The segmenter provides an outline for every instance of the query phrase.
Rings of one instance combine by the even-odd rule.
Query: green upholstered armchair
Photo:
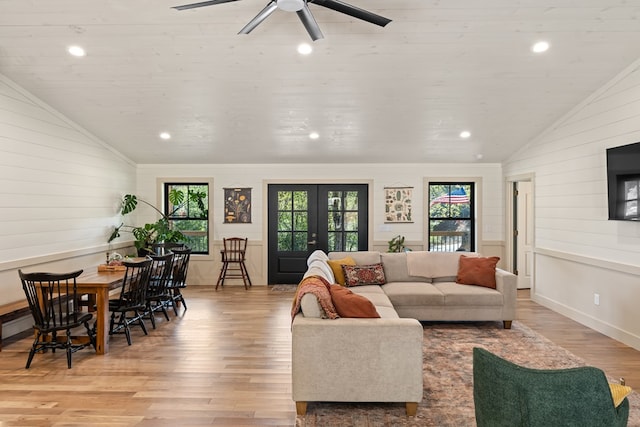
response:
[[[541,370],[522,367],[505,360],[481,348],[473,348],[473,370],[475,411],[477,427],[516,427],[520,426],[535,427],[569,426],[582,427],[597,427],[626,426],[629,413],[629,403],[627,397],[616,409],[614,405],[607,379],[601,370],[593,367],[585,367],[551,370]]]

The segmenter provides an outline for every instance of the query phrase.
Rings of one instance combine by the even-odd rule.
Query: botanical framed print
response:
[[[224,188],[224,223],[251,223],[251,188]]]
[[[413,223],[412,212],[412,195],[413,187],[385,187],[385,223]]]

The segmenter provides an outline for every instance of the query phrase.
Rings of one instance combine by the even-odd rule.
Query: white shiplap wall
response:
[[[157,200],[159,183],[165,178],[178,177],[192,177],[213,180],[212,204],[213,224],[212,237],[215,242],[220,242],[223,237],[239,236],[248,237],[250,244],[248,258],[250,274],[254,283],[266,284],[266,248],[267,240],[265,191],[267,183],[332,183],[336,182],[371,183],[372,207],[370,214],[372,221],[372,244],[376,250],[386,250],[388,240],[399,234],[404,235],[413,248],[424,241],[423,186],[424,178],[478,178],[482,183],[482,228],[479,232],[479,242],[490,242],[491,255],[502,256],[501,249],[504,245],[503,198],[502,167],[497,164],[324,164],[270,165],[265,164],[229,165],[212,164],[208,165],[138,165],[138,194],[147,200]],[[414,224],[384,224],[384,186],[414,186],[413,210]],[[223,224],[223,191],[224,187],[252,187],[252,224]],[[202,285],[214,285],[219,269],[219,258],[216,247],[212,256],[206,259],[195,257],[189,272],[190,280]],[[139,211],[140,220],[153,220],[154,214],[151,209]]]
[[[111,228],[119,221],[118,210],[121,195],[135,190],[135,165],[83,129],[0,74],[0,201],[0,300],[0,304],[24,299],[16,269],[61,271],[95,265],[103,261]]]
[[[534,174],[535,234],[536,251],[534,279],[534,299],[600,331],[640,349],[640,312],[637,308],[640,298],[640,222],[607,221],[606,148],[640,142],[640,60],[632,65],[561,119],[547,131],[504,164],[505,177]],[[594,305],[594,293],[600,294],[600,305]]]

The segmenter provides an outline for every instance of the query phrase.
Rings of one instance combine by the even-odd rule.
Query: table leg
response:
[[[108,353],[108,343],[109,335],[108,331],[109,323],[109,290],[106,288],[98,290],[96,294],[96,310],[94,314],[96,317],[96,354],[103,354]]]

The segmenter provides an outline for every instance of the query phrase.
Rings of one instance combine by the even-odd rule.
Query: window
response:
[[[475,251],[475,241],[474,200],[475,196],[474,191],[474,182],[430,182],[428,188],[428,198],[429,202],[428,211],[428,232],[429,236],[428,243],[428,251]]]
[[[187,238],[187,245],[192,249],[192,253],[197,254],[208,254],[209,250],[208,215],[208,192],[209,186],[205,183],[164,183],[164,209],[169,219],[170,227],[183,233]]]

